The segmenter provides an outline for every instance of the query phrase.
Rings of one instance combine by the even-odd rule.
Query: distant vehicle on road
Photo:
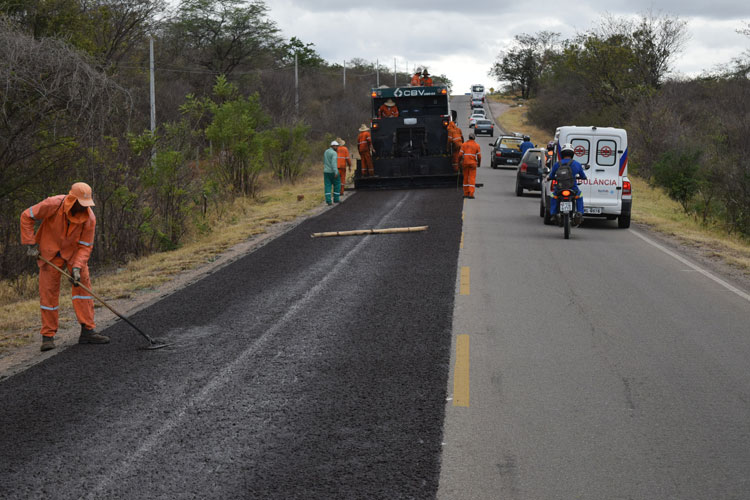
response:
[[[476,99],[480,100],[484,103],[485,97],[485,90],[483,85],[479,84],[476,84],[472,85],[471,90],[472,100]]]
[[[490,164],[491,168],[499,168],[499,165],[505,165],[513,167],[517,166],[520,162],[521,158],[520,146],[524,139],[515,135],[502,135],[492,144],[493,150],[492,149]]]
[[[469,128],[473,128],[475,125],[477,119],[482,119],[486,118],[486,113],[485,115],[484,109],[477,109],[469,118],[469,125],[468,123]]]
[[[481,99],[472,99],[470,103],[470,107],[473,109],[474,108],[482,108],[483,106],[483,100]]]
[[[541,191],[542,187],[541,183],[544,165],[546,150],[541,148],[533,148],[526,151],[521,160],[520,166],[517,172],[515,192],[517,196],[522,196],[524,188],[531,191]]]
[[[494,124],[491,120],[482,118],[478,118],[475,122],[474,127],[474,132],[476,136],[484,134],[494,137]]]

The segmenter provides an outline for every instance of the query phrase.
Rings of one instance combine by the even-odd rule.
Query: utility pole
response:
[[[295,116],[299,118],[299,87],[298,66],[298,55],[295,51]]]
[[[152,37],[149,38],[150,58],[150,122],[151,130],[152,134],[155,133],[156,124],[155,111],[155,88],[154,65],[154,60],[153,39]]]
[[[345,91],[346,87],[346,60],[344,60],[343,65],[343,88]]]
[[[398,86],[397,85],[397,72],[396,59],[394,56],[394,87]]]
[[[380,60],[376,59],[376,87],[378,87],[380,86],[379,77],[379,61]]]

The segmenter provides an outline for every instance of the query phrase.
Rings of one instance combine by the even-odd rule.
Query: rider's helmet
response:
[[[567,143],[562,146],[561,150],[560,155],[563,158],[573,158],[574,154],[574,149],[572,145],[573,144]]]
[[[526,134],[523,138],[523,140],[528,142],[529,140],[530,142],[530,137],[527,135]]]
[[[555,143],[554,141],[550,141],[547,145],[547,150],[549,151],[553,151],[555,147]]]

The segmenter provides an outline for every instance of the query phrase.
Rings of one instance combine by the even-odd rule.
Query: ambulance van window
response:
[[[583,165],[589,163],[589,156],[590,144],[589,140],[585,139],[578,138],[571,140],[571,144],[574,149],[574,159]]]
[[[597,150],[596,163],[600,166],[613,166],[616,162],[616,156],[617,146],[615,140],[603,139],[598,141],[597,146]]]

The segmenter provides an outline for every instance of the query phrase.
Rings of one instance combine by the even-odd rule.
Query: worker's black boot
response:
[[[78,343],[81,344],[106,344],[110,342],[110,338],[99,333],[94,330],[88,330],[83,324],[81,327],[81,332]]]
[[[40,349],[42,352],[51,350],[55,348],[54,337],[43,336],[42,340],[42,344]]]

